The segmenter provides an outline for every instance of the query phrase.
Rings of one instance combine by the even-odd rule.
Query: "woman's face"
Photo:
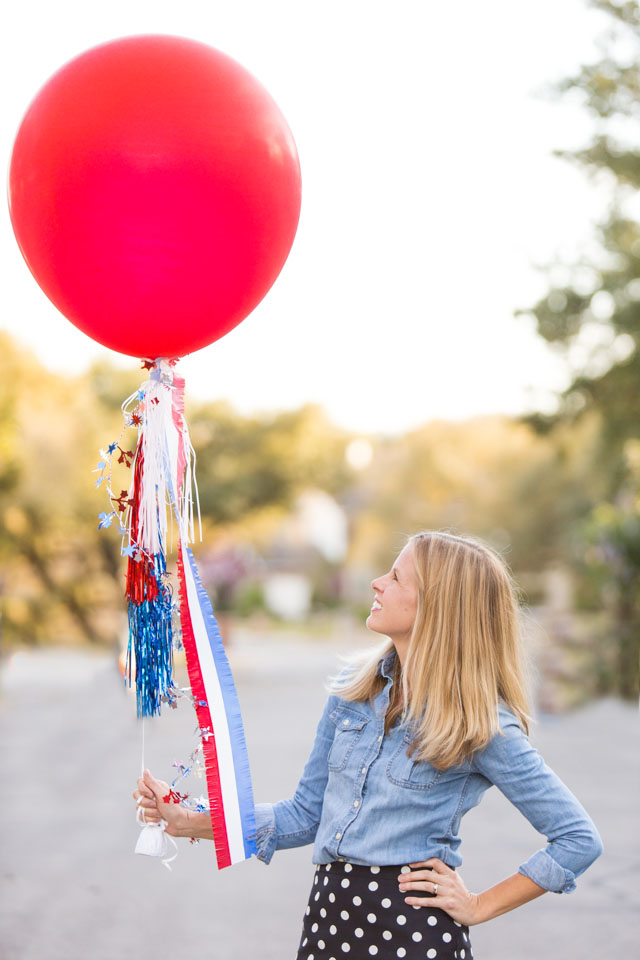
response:
[[[418,588],[412,543],[408,543],[401,552],[390,571],[372,582],[375,599],[366,623],[370,630],[389,636],[394,642],[408,643],[416,616],[418,597]]]

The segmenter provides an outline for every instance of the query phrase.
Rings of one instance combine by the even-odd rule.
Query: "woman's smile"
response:
[[[386,635],[392,639],[405,645],[411,633],[417,609],[417,586],[412,544],[407,544],[396,560],[391,570],[372,582],[374,598],[366,624],[371,630]]]

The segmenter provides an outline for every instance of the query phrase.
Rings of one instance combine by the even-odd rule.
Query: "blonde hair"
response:
[[[385,722],[385,733],[398,717],[411,725],[415,738],[408,753],[443,770],[459,764],[483,747],[500,731],[497,709],[499,699],[513,712],[527,735],[530,721],[529,670],[520,633],[517,588],[503,559],[489,546],[476,539],[443,532],[421,532],[407,539],[412,545],[418,589],[417,611],[404,666],[404,670],[395,656],[394,679]],[[331,686],[331,691],[348,701],[373,701],[387,681],[377,673],[380,659],[395,649],[392,641],[388,640],[350,661],[356,672],[345,683]]]

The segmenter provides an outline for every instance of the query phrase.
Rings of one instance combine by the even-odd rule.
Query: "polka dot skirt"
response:
[[[371,867],[340,862],[317,865],[308,905],[306,909],[297,960],[372,960],[444,960],[473,960],[468,927],[459,924],[440,908],[415,907],[404,902],[406,896],[430,896],[425,892],[400,893],[397,879],[399,872],[408,872],[409,866]]]

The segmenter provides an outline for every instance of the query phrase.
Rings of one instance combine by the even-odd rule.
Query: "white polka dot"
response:
[[[325,870],[328,871],[332,870],[331,869],[331,864],[329,863],[328,862],[325,866]]]
[[[411,872],[411,868],[410,867],[405,865],[401,867],[401,873],[406,873]]]
[[[332,891],[330,894],[329,892],[329,901],[333,903],[334,901],[335,903],[335,895]]]
[[[466,935],[463,931],[463,934],[462,934],[465,941],[469,940],[468,939],[467,934]]]
[[[329,929],[330,934],[335,935],[337,932],[337,928],[335,925],[331,925]]]
[[[308,916],[310,912],[310,908],[308,905],[305,911],[305,914]]]
[[[428,924],[431,926],[433,926],[437,924],[437,919],[434,915],[430,915],[427,920]]]
[[[302,944],[302,946],[306,946],[306,945],[308,942],[308,938],[305,938]]]
[[[325,947],[325,943],[322,939],[318,940],[318,945],[320,949],[324,949]]]
[[[427,951],[427,957],[431,959],[431,958],[435,958],[437,954],[437,951],[432,948]]]
[[[351,948],[349,943],[345,942],[341,944],[341,948],[344,953],[349,952]]]
[[[376,874],[380,872],[380,867],[378,866],[374,866],[370,867],[371,874]]]
[[[412,934],[412,939],[416,942],[420,942],[422,939],[422,934],[417,931]]]
[[[389,908],[391,905],[391,900],[388,898],[383,898],[381,902],[381,906],[385,908]]]
[[[369,953],[372,955],[376,955],[378,952],[378,947],[374,945],[373,945],[369,947]]]
[[[406,956],[406,949],[402,947],[399,947],[397,951],[397,957],[402,958]]]
[[[458,922],[454,920],[454,924],[459,927],[462,925]]]
[[[363,937],[364,933],[363,929],[358,927],[355,931],[355,935],[360,938]]]
[[[353,904],[357,906],[361,905],[362,901],[360,897],[356,895],[356,896],[353,897]]]
[[[450,933],[446,932],[445,932],[442,937],[443,941],[448,943],[449,942],[450,942],[452,938]]]
[[[382,935],[385,940],[389,940],[392,939],[392,935],[391,931],[387,930],[386,930],[384,931],[383,931]]]
[[[345,872],[351,872],[353,868],[351,864],[349,863],[345,863],[344,868]]]
[[[318,879],[317,874],[314,879],[314,885],[317,885],[318,881]]]
[[[368,886],[369,890],[373,891],[377,890],[379,885],[376,881],[371,881]]]
[[[375,923],[377,918],[376,919],[376,915],[373,913],[369,913],[367,917],[368,922],[373,923]]]
[[[321,917],[325,918],[327,916],[327,912],[325,908],[321,908],[320,911],[320,913]]]
[[[346,878],[341,881],[341,885],[344,889],[345,888],[349,887],[350,883],[349,879]]]
[[[325,886],[328,885],[329,879],[328,877],[325,877],[323,882]]]
[[[340,915],[342,920],[348,920],[349,918],[349,914],[346,910],[342,910]]]
[[[313,954],[309,954],[307,958],[307,960],[314,960],[314,956]]]
[[[406,922],[406,917],[403,915],[399,915],[397,918],[397,923],[403,926]]]
[[[461,949],[460,953],[460,957],[463,958],[464,958],[466,954],[464,949]]]
[[[316,902],[319,898],[320,894],[321,893],[317,892],[314,897],[314,899]]]
[[[422,908],[418,905],[414,905],[416,904],[412,905],[412,909],[417,910],[421,909]]]
[[[318,928],[318,924],[316,923],[314,923],[311,928],[311,929],[313,933],[317,932]]]

